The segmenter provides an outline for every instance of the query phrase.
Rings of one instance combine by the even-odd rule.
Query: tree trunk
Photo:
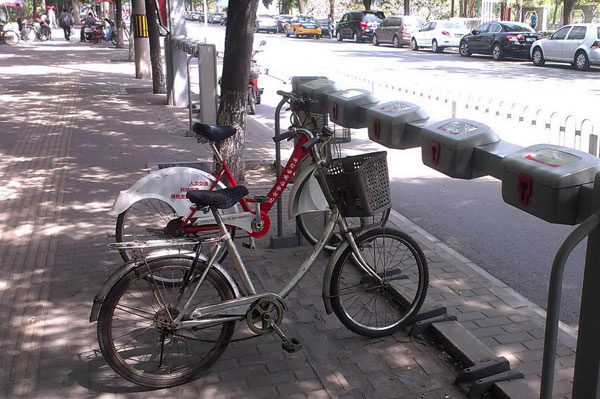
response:
[[[243,155],[245,142],[246,110],[250,63],[254,36],[254,25],[258,3],[258,0],[229,0],[229,5],[227,13],[227,24],[221,84],[221,94],[217,120],[218,125],[230,125],[236,127],[236,134],[218,144],[221,154],[228,164],[234,176],[239,182],[243,182],[243,174],[245,167]]]
[[[300,15],[301,14],[305,14],[306,12],[306,0],[298,0],[298,6]]]
[[[166,93],[166,84],[163,70],[159,27],[157,21],[157,12],[154,0],[145,0],[147,18],[148,22],[148,27],[150,50],[150,57],[152,73],[153,87],[153,94],[161,94]]]
[[[72,0],[71,3],[72,9],[72,13],[73,21],[75,25],[80,25],[81,23],[80,15],[79,10],[78,0]],[[60,13],[60,9],[58,12]]]
[[[410,15],[410,0],[404,0],[404,15]]]
[[[130,16],[130,23],[129,30],[130,34],[129,43],[129,48],[128,61],[130,62],[134,62],[135,60],[134,44],[133,31],[133,17]]]
[[[329,0],[329,13],[331,16],[333,21],[335,21],[335,17],[334,13],[335,7],[335,0]]]
[[[370,10],[371,2],[371,0],[362,0],[363,5],[365,10]]]
[[[122,26],[123,22],[122,13],[122,0],[116,0],[115,3],[116,12],[115,13],[115,21],[116,35],[117,33],[116,40],[117,41],[116,46],[118,48],[122,48],[123,46],[123,31]]]
[[[555,9],[553,15],[553,19],[552,24],[555,25],[556,23],[557,11],[559,7],[560,1],[561,0],[556,0],[555,3]]]
[[[576,0],[563,0],[564,7],[563,14],[563,25],[567,25],[571,23],[572,15],[571,16]]]

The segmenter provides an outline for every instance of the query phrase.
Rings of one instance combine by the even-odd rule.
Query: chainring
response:
[[[249,329],[256,334],[261,335],[269,333],[273,330],[268,321],[270,319],[274,321],[278,326],[282,321],[284,308],[282,303],[274,298],[265,297],[256,301],[249,310],[246,315],[246,319]]]

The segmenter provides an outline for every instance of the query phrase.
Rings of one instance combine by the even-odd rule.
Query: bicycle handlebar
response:
[[[321,137],[315,136],[308,140],[306,143],[302,145],[302,151],[306,152],[316,144],[319,142],[320,138]]]
[[[297,135],[297,132],[293,130],[290,130],[286,132],[278,135],[278,136],[273,137],[273,141],[278,142],[291,138]]]

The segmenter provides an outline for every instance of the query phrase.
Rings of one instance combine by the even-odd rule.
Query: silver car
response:
[[[600,24],[581,23],[579,24],[566,25],[555,32],[550,37],[535,41],[530,48],[532,62],[537,66],[542,66],[547,61],[554,61],[571,63],[578,70],[584,71],[588,70],[591,64],[600,65]]]

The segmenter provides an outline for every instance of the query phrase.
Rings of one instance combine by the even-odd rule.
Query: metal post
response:
[[[600,261],[600,227],[596,227],[589,236],[588,240],[581,301],[578,336],[572,398],[577,399],[583,399],[600,398],[600,386],[599,382],[600,372],[600,346],[597,341],[600,336],[600,269],[598,265]],[[593,203],[594,209],[600,209],[600,173],[595,180]]]

